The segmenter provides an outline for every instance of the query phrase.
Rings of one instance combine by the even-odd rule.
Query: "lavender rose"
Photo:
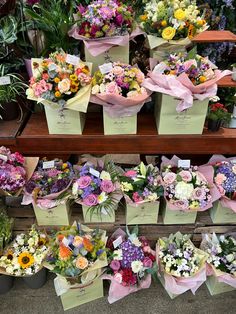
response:
[[[176,174],[172,172],[168,172],[163,178],[164,183],[168,185],[174,183],[176,179]]]
[[[114,260],[109,264],[111,265],[109,265],[112,270],[114,271],[118,271],[120,268],[120,262],[118,260]]]
[[[198,200],[204,200],[206,196],[206,192],[204,188],[203,188],[198,187],[194,189],[192,193],[192,198]]]
[[[85,199],[84,197],[83,204],[89,206],[94,206],[98,204],[97,196],[93,194],[89,194]]]
[[[185,170],[183,170],[178,173],[181,177],[183,181],[188,182],[190,182],[192,180],[192,176],[190,172]]]
[[[108,193],[110,193],[114,191],[114,186],[112,182],[113,181],[107,180],[103,180],[100,187],[101,191]]]
[[[81,188],[85,188],[89,186],[92,181],[91,177],[89,176],[81,176],[77,181],[78,187]]]

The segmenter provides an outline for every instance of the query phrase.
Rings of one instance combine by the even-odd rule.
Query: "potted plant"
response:
[[[23,82],[23,78],[20,76],[14,73],[6,74],[5,76],[5,67],[1,65],[0,68],[0,119],[7,121],[16,119],[19,115],[20,112],[22,112],[21,108],[18,103],[18,97],[25,95],[25,91],[27,87],[27,85]]]
[[[0,256],[2,255],[4,248],[7,245],[11,238],[12,232],[13,219],[8,217],[5,213],[6,212],[0,212]],[[7,292],[12,288],[13,284],[13,279],[15,279],[11,276],[0,274],[0,294],[3,294]]]
[[[219,130],[223,123],[227,123],[230,121],[231,117],[231,115],[225,107],[225,105],[218,102],[217,103],[213,103],[209,105],[208,110],[207,118],[208,122],[208,130],[212,131],[214,132]]]

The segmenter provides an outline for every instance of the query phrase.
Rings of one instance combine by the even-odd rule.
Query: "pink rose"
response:
[[[114,260],[109,264],[111,265],[109,265],[112,270],[114,271],[118,271],[120,268],[120,262],[118,260]]]
[[[218,173],[215,178],[215,183],[218,185],[222,185],[225,180],[227,179],[225,175],[221,173]]]
[[[114,276],[114,280],[121,284],[122,282],[122,278],[123,280],[122,275],[121,273],[116,273]]]
[[[119,94],[119,89],[118,85],[114,82],[111,82],[107,84],[106,87],[106,93],[111,94]]]
[[[173,202],[173,205],[180,209],[185,210],[187,210],[189,208],[189,204],[188,200],[177,200]]]
[[[115,188],[111,180],[103,180],[100,187],[101,191],[103,191],[107,193],[109,193],[113,192]]]
[[[127,170],[129,171],[125,172],[124,176],[132,178],[137,176],[137,172],[134,170]]]
[[[143,199],[138,193],[139,192],[134,192],[132,198],[135,203],[138,203],[144,200]]]
[[[176,179],[176,174],[172,172],[168,172],[164,177],[163,180],[166,185],[168,185],[174,183]]]
[[[81,188],[85,188],[89,186],[92,181],[91,177],[89,176],[81,176],[77,181],[78,187]]]
[[[194,189],[192,193],[192,198],[194,198],[196,200],[204,200],[206,196],[206,192],[204,188],[202,188],[198,187]]]
[[[178,173],[181,177],[183,181],[188,182],[190,182],[192,180],[192,176],[190,172],[185,170],[183,170]]]
[[[149,268],[151,268],[153,264],[152,260],[148,257],[145,257],[143,261],[141,262],[143,262],[143,266]]]
[[[137,82],[140,84],[143,83],[143,82],[145,78],[144,74],[140,71],[138,71],[136,75]]]
[[[89,206],[94,206],[98,204],[97,196],[93,194],[88,195],[86,198],[83,199],[83,204]]]
[[[122,67],[118,66],[114,66],[113,70],[112,70],[114,74],[114,75],[119,76],[123,76],[124,72],[124,69]]]

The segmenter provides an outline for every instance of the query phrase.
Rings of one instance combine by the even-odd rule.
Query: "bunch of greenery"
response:
[[[1,212],[0,213],[0,255],[1,255],[5,246],[10,242],[12,234],[12,231],[13,219],[8,217],[4,211],[3,211]]]

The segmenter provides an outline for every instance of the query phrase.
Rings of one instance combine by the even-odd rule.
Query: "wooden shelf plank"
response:
[[[209,31],[205,31],[195,36],[192,40],[192,42],[197,43],[204,43],[223,42],[236,42],[236,35],[234,34],[230,31],[224,30],[220,31],[216,30],[211,30]]]
[[[46,119],[44,114],[36,114],[32,115],[21,135],[17,137],[17,145],[22,153],[29,155],[48,154],[58,154],[73,153],[78,154],[85,153],[104,154],[108,153],[137,154],[169,154],[212,154],[216,153],[221,154],[236,154],[236,129],[230,129],[222,128],[217,132],[212,133],[205,129],[202,135],[158,135],[153,114],[138,114],[138,130],[136,135],[117,135],[107,136],[103,135],[102,117],[102,113],[88,113],[85,127],[83,135],[49,135],[47,125]]]
[[[234,81],[233,82],[232,77],[233,76],[229,75],[222,78],[222,79],[218,81],[217,85],[219,86],[217,87],[231,87],[236,88],[236,81]]]

